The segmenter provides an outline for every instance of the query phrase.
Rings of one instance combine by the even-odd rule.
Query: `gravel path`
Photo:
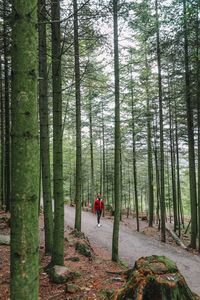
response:
[[[127,262],[130,266],[134,265],[135,260],[142,256],[159,255],[164,255],[170,258],[176,262],[179,269],[185,278],[188,284],[193,291],[200,295],[200,256],[194,255],[183,250],[179,248],[175,248],[167,244],[160,243],[152,238],[139,233],[132,230],[121,224],[120,229],[119,249],[120,259]],[[88,212],[82,212],[82,232],[84,232],[92,242],[106,249],[111,253],[112,245],[112,228],[113,230],[112,220],[108,220],[103,218],[101,219],[103,226],[99,228],[96,225],[96,216]],[[75,211],[73,207],[65,206],[65,224],[74,227],[74,219]]]

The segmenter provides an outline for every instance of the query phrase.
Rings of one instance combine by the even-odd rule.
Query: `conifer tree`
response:
[[[62,144],[62,89],[61,66],[61,39],[60,16],[60,0],[51,0],[51,17],[52,25],[51,23],[52,31],[52,68],[53,90],[53,183],[54,205],[54,223],[53,242],[52,263],[55,265],[64,265],[64,207],[63,184],[63,167]]]
[[[37,86],[38,78],[37,74],[38,66],[38,58],[37,11],[37,0],[12,0],[13,13],[12,20],[12,83],[11,116],[12,123],[11,136],[12,140],[11,155],[12,164],[11,171],[11,269],[11,283],[10,296],[12,300],[34,300],[38,299],[39,277],[39,268],[38,264],[39,260],[38,253],[39,246],[38,239],[38,213],[39,169],[38,121],[37,100]]]

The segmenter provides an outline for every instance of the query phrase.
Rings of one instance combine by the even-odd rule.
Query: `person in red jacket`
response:
[[[102,212],[104,209],[104,203],[102,199],[101,198],[100,194],[98,192],[97,197],[94,203],[94,213],[98,214],[97,215],[97,226],[99,227],[101,226],[100,221],[101,216]]]

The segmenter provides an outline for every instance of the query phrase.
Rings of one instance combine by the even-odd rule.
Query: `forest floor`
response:
[[[111,262],[112,230],[113,217],[107,216],[102,219],[102,227],[98,228],[96,225],[96,216],[88,212],[83,211],[82,216],[82,230],[89,239],[92,248],[94,252],[94,260],[79,254],[75,249],[75,244],[79,239],[72,234],[72,230],[74,223],[74,207],[65,206],[65,265],[73,271],[80,271],[81,277],[70,281],[79,288],[71,288],[71,293],[67,292],[67,284],[55,284],[50,281],[47,274],[43,270],[45,266],[49,263],[50,257],[44,255],[44,236],[43,217],[40,216],[40,292],[40,299],[71,300],[96,300],[107,299],[108,292],[121,287],[125,281],[125,276],[118,274],[112,274],[108,272],[117,272],[127,270],[128,267],[132,267],[136,259],[142,256],[148,256],[153,254],[160,255],[166,255],[176,262],[180,271],[185,278],[190,288],[199,295],[200,293],[200,257],[191,251],[185,251],[178,246],[167,232],[167,244],[160,243],[159,231],[155,228],[148,228],[146,221],[140,220],[140,233],[136,232],[136,221],[131,216],[127,219],[124,215],[120,228],[119,251],[122,263],[121,265]],[[10,259],[10,247],[5,245],[0,245],[0,300],[9,300],[9,291],[10,275],[9,271]],[[8,224],[4,222],[0,222],[0,234],[9,234],[9,229]],[[73,262],[68,259],[78,257],[79,261]],[[189,237],[185,234],[184,241],[185,243],[189,241]],[[0,216],[4,214],[0,211]]]
[[[95,300],[108,299],[108,295],[113,291],[121,287],[125,282],[125,277],[123,274],[119,275],[118,272],[124,272],[127,268],[111,261],[109,252],[103,249],[101,249],[94,243],[90,243],[93,250],[93,259],[84,256],[78,253],[75,249],[75,243],[81,240],[72,234],[72,229],[68,226],[65,227],[65,265],[73,272],[79,272],[81,276],[78,278],[69,281],[70,288],[70,292],[67,291],[67,284],[56,284],[51,282],[48,276],[44,271],[44,267],[47,266],[50,261],[50,256],[45,256],[44,249],[44,240],[43,236],[44,234],[43,217],[40,215],[40,284],[39,299],[44,300],[65,300],[63,299],[72,300],[77,300],[81,299],[86,300]],[[9,300],[10,269],[10,246],[6,245],[0,245],[0,300]],[[7,223],[0,221],[0,234],[5,235],[9,234],[9,227]],[[8,215],[0,211],[0,217],[6,216]],[[70,259],[76,257],[78,261],[70,261]],[[112,272],[117,272],[116,274],[112,274]]]

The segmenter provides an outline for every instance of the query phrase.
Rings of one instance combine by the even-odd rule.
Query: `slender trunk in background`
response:
[[[200,44],[199,31],[200,27],[199,20],[199,16],[200,4],[198,0],[196,16],[197,21],[196,24],[197,24],[196,31],[196,40],[197,48],[196,52],[197,62],[197,100],[198,105],[197,108],[197,112],[198,120],[197,118],[198,126],[198,196],[197,194],[198,200],[198,251],[200,254],[200,60],[199,55],[200,53],[199,48]]]
[[[172,119],[172,113],[171,100],[169,100],[169,120],[170,126],[169,130],[170,136],[170,149],[171,167],[171,175],[172,193],[173,210],[174,224],[174,229],[175,233],[178,227],[177,207],[177,200],[176,196],[177,194],[176,187],[176,183],[175,164],[175,158],[174,139],[174,129]]]
[[[111,189],[112,193],[112,206],[113,212],[115,210],[115,206],[114,195],[114,180],[112,177],[111,183],[111,187],[112,191]]]
[[[120,197],[121,201],[120,210],[120,221],[122,221],[122,215],[123,199],[123,168],[122,153],[122,148],[121,146],[120,153]]]
[[[198,220],[199,224],[198,229],[198,251],[200,254],[200,98],[199,96],[198,111]]]
[[[143,213],[143,189],[141,188],[140,194],[141,192],[140,198],[141,206],[141,210]]]
[[[53,187],[54,209],[54,220],[53,243],[52,260],[52,264],[57,265],[64,265],[64,207],[63,184],[63,166],[62,143],[62,91],[61,68],[61,40],[60,17],[60,0],[51,0],[51,18],[52,22],[51,26],[52,30],[52,73],[53,95]]]
[[[121,204],[120,195],[120,152],[121,148],[120,127],[120,99],[119,76],[119,61],[118,38],[118,0],[113,0],[113,12],[114,46],[114,65],[115,87],[115,147],[114,170],[114,192],[115,210],[113,230],[112,247],[112,261],[119,261],[119,251],[118,247],[119,235],[120,213]]]
[[[131,85],[131,102],[132,120],[132,146],[133,164],[133,168],[134,186],[135,206],[136,212],[136,214],[137,230],[139,233],[139,215],[138,198],[138,194],[137,177],[137,171],[136,158],[136,154],[135,137],[135,126],[134,109],[134,101],[133,88],[132,84]],[[132,70],[131,71],[131,83],[132,83],[133,83],[133,79]]]
[[[159,107],[160,127],[160,183],[161,181],[160,188],[160,206],[161,226],[161,241],[164,242],[166,241],[165,222],[166,215],[165,208],[165,190],[164,169],[164,147],[163,126],[163,106],[162,104],[163,100],[162,93],[162,84],[161,65],[161,61],[160,40],[160,34],[158,10],[158,0],[155,1],[156,15],[156,33],[157,53],[158,74],[159,99]]]
[[[77,0],[73,0],[74,22],[74,45],[75,65],[74,69],[75,73],[75,83],[76,105],[76,192],[75,201],[76,205],[75,224],[75,228],[79,231],[81,231],[81,196],[82,174],[82,165],[81,134],[81,101],[80,80],[80,73],[79,52],[79,46],[78,25],[77,3]]]
[[[159,212],[160,208],[160,176],[159,169],[157,147],[157,141],[156,143],[157,137],[156,139],[157,133],[157,112],[156,110],[155,116],[156,120],[155,118],[154,135],[154,152],[155,162],[156,180],[156,188],[157,200],[157,204],[156,211],[157,221],[159,224],[159,230],[160,228],[160,216]]]
[[[187,4],[186,0],[183,0],[183,4],[184,30],[184,44],[185,66],[185,96],[187,112],[187,120],[188,140],[188,144],[189,166],[189,170],[190,192],[191,215],[191,242],[190,244],[191,248],[196,249],[197,226],[197,206],[196,183],[196,179],[195,162],[194,139],[193,113],[191,101],[191,91],[189,69],[189,60],[188,39],[187,16]]]
[[[107,200],[106,204],[110,204],[110,200],[109,195],[110,197],[109,190],[109,180],[108,176],[109,178],[108,173],[109,172],[108,169],[109,171],[108,165],[108,161],[106,161],[106,193],[107,199],[105,200]]]
[[[90,141],[90,151],[91,163],[90,167],[91,167],[90,173],[91,179],[90,198],[91,207],[93,210],[95,196],[94,185],[94,161],[93,144],[93,127],[92,110],[92,95],[89,95],[89,123]]]
[[[2,74],[2,59],[0,54],[0,106],[1,124],[0,122],[1,130],[0,134],[1,138],[1,163],[0,161],[1,174],[0,181],[1,179],[0,186],[0,206],[2,206],[2,208],[5,204],[5,192],[4,173],[4,139],[5,135],[4,128],[4,107],[3,90],[3,86],[2,81],[3,83]]]
[[[167,183],[168,199],[168,209],[170,222],[171,224],[171,199],[170,184],[170,172],[169,161],[169,157],[167,152]],[[168,153],[168,148],[167,151]]]
[[[180,172],[179,155],[179,151],[178,142],[179,144],[178,135],[178,130],[177,113],[177,109],[176,105],[177,105],[175,102],[175,133],[176,151],[176,158],[177,176],[177,196],[178,202],[177,200],[178,210],[178,215],[179,233],[179,237],[181,234],[181,222],[184,227],[184,219],[182,203],[181,193],[180,178]]]
[[[45,254],[52,254],[53,240],[53,215],[52,208],[51,185],[50,163],[49,136],[49,122],[48,117],[49,113],[48,106],[48,85],[47,62],[47,56],[46,33],[46,0],[38,0],[38,17],[39,23],[38,27],[39,37],[39,105],[40,127],[40,152],[42,183],[43,200],[44,210],[44,218],[45,240]]]
[[[100,170],[99,175],[99,192],[101,195],[102,191],[102,142],[101,131],[100,133],[100,144],[99,159]]]
[[[104,200],[106,199],[105,196],[106,187],[105,189],[106,183],[106,176],[105,171],[106,167],[105,160],[105,132],[104,117],[104,113],[103,100],[102,103],[102,142],[103,142],[102,146],[103,150],[102,148],[103,155],[102,160],[103,158],[102,165],[103,169],[102,176],[102,184],[103,182],[102,187],[103,198]],[[103,213],[104,215],[104,210]]]
[[[11,278],[10,299],[15,300],[25,300],[29,299],[34,300],[38,300],[39,278],[39,253],[38,224],[38,202],[39,180],[39,154],[38,131],[38,118],[37,87],[38,79],[37,72],[38,68],[37,7],[37,0],[12,0],[13,9],[12,22],[12,72],[11,119],[12,123],[11,136],[12,140],[11,155],[12,164],[11,169],[11,248]]]
[[[4,83],[5,115],[5,170],[4,168],[5,174],[5,198],[6,210],[9,211],[10,209],[10,180],[11,176],[10,171],[11,166],[10,151],[10,103],[9,82],[9,76],[8,55],[8,45],[9,47],[8,38],[8,26],[7,15],[6,11],[8,10],[8,1],[4,0],[3,1],[3,17],[4,21],[3,26],[3,41],[4,63]]]
[[[127,219],[129,217],[130,211],[131,196],[131,183],[130,176],[129,163],[128,165],[128,200],[127,215]]]
[[[149,212],[148,223],[149,227],[152,227],[153,226],[154,218],[154,201],[153,182],[153,171],[152,152],[152,143],[151,124],[151,117],[150,104],[149,97],[150,99],[149,92],[149,79],[147,74],[146,83],[145,81],[146,100],[147,120],[147,135],[148,155],[148,196]],[[149,68],[147,59],[146,48],[146,43],[145,46],[145,68],[148,75],[148,70]]]

